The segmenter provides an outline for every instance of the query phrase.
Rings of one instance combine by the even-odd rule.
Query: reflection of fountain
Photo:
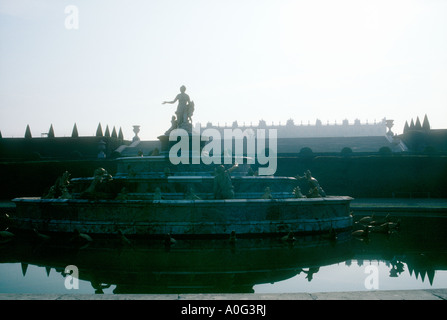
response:
[[[344,261],[346,266],[351,266],[353,261],[360,267],[376,262],[387,266],[389,272],[382,273],[386,277],[399,278],[403,281],[408,281],[408,274],[420,282],[428,281],[430,285],[436,284],[435,275],[438,270],[447,270],[447,260],[445,244],[447,240],[447,218],[434,219],[411,217],[402,217],[402,226],[398,233],[388,234],[371,232],[369,243],[350,238],[350,232],[339,234],[336,241],[330,240],[326,235],[301,237],[297,236],[294,242],[285,242],[280,238],[246,239],[236,236],[236,240],[231,242],[226,239],[212,239],[194,240],[177,238],[175,245],[165,246],[163,239],[145,239],[126,236],[132,242],[130,246],[117,235],[110,239],[96,238],[85,248],[69,247],[63,237],[51,239],[40,245],[35,238],[16,237],[14,245],[0,245],[0,263],[24,262],[21,272],[26,273],[27,263],[47,268],[47,275],[53,267],[58,273],[62,273],[67,265],[74,263],[79,269],[80,280],[91,282],[92,291],[101,292],[107,288],[115,288],[113,293],[225,293],[254,292],[256,285],[273,283],[294,278],[300,274],[308,283],[326,273],[327,267],[334,266]],[[335,287],[325,287],[329,291]]]
[[[435,270],[447,270],[447,258],[445,246],[447,239],[447,234],[444,232],[447,227],[447,219],[443,218],[430,218],[418,216],[405,215],[402,211],[398,214],[399,218],[386,216],[385,213],[375,212],[373,215],[377,221],[385,219],[388,221],[400,221],[400,226],[398,230],[390,230],[390,232],[378,232],[372,231],[367,242],[352,241],[353,246],[354,256],[360,266],[363,261],[384,261],[389,268],[389,277],[395,278],[400,276],[405,270],[409,271],[410,276],[414,275],[417,280],[419,276],[423,283],[425,278],[428,278],[430,285],[433,285]],[[358,226],[360,221],[361,216],[354,215],[354,225]]]
[[[404,264],[401,259],[405,259],[405,255],[404,257],[398,257],[394,256],[390,261],[390,265],[391,267],[389,272],[389,276],[392,277],[398,277],[403,271],[404,273]]]
[[[2,257],[0,262],[25,261],[30,264],[44,266],[48,269],[55,268],[64,276],[63,269],[74,261],[79,271],[79,279],[90,282],[94,291],[100,293],[106,288],[117,285],[113,293],[184,293],[193,292],[252,293],[254,285],[285,280],[293,277],[302,272],[306,273],[309,282],[317,271],[319,267],[338,263],[350,257],[349,233],[343,233],[336,243],[318,236],[297,237],[293,244],[276,239],[237,239],[234,244],[225,239],[215,240],[177,240],[173,246],[166,247],[161,239],[151,241],[132,239],[132,247],[121,243],[119,239],[95,240],[88,246],[81,249],[54,244],[36,247],[35,243],[22,241],[20,245],[10,248],[9,252],[1,248]]]

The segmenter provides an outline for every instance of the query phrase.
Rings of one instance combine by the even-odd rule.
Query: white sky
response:
[[[234,121],[257,124],[259,120],[285,124],[291,117],[296,123],[313,124],[318,117],[324,124],[359,119],[363,123],[386,118],[395,120],[394,133],[401,133],[405,122],[427,114],[432,128],[447,128],[447,1],[439,0],[334,1],[310,0],[170,0],[156,1],[70,0],[0,0],[0,131],[4,137],[23,137],[28,123],[34,137],[38,137],[53,124],[56,136],[70,136],[75,122],[81,136],[95,135],[97,125],[122,128],[126,139],[133,138],[132,125],[141,125],[140,138],[152,140],[169,128],[176,105],[162,105],[161,101],[174,99],[183,84],[196,105],[193,122],[230,124]],[[79,30],[70,30],[65,27],[66,5],[75,5],[79,10]]]

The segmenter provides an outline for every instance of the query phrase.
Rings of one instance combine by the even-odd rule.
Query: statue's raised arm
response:
[[[170,101],[163,101],[162,104],[174,104],[177,100],[178,102],[180,94],[178,94],[175,98],[174,100]]]

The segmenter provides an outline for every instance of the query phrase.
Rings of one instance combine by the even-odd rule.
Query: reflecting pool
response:
[[[165,244],[164,239],[122,239],[118,234],[106,239],[94,238],[91,243],[82,245],[70,243],[69,238],[48,238],[38,235],[16,236],[13,241],[0,244],[0,293],[53,293],[58,294],[101,293],[109,294],[120,293],[278,293],[418,289],[447,287],[447,218],[442,217],[420,218],[409,214],[399,216],[399,229],[390,233],[372,232],[366,237],[355,237],[349,232],[338,234],[336,239],[326,235],[297,237],[291,241],[280,238],[256,239],[237,238],[234,242],[227,239],[207,239],[200,240],[178,239],[172,244]]]

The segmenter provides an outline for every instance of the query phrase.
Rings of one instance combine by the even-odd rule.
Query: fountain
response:
[[[221,154],[208,154],[205,149],[209,151],[207,138],[192,129],[191,102],[177,110],[176,117],[172,119],[170,129],[160,136],[161,150],[149,156],[123,157],[116,159],[117,172],[113,177],[105,170],[100,168],[96,170],[93,177],[65,179],[57,184],[65,191],[56,193],[63,195],[56,198],[51,196],[15,198],[16,212],[11,217],[12,227],[22,230],[38,230],[57,233],[70,233],[76,230],[91,234],[115,234],[119,231],[127,235],[162,236],[167,234],[194,237],[225,237],[234,232],[239,236],[255,237],[293,233],[324,233],[349,229],[352,225],[350,206],[351,197],[345,196],[329,196],[324,193],[315,178],[308,172],[302,177],[283,177],[272,175],[260,175],[262,168],[252,169],[253,160],[248,156]],[[303,196],[298,186],[300,179],[307,179],[310,187],[308,195]],[[173,151],[180,144],[193,147],[179,158]],[[140,126],[135,131],[136,137]]]

